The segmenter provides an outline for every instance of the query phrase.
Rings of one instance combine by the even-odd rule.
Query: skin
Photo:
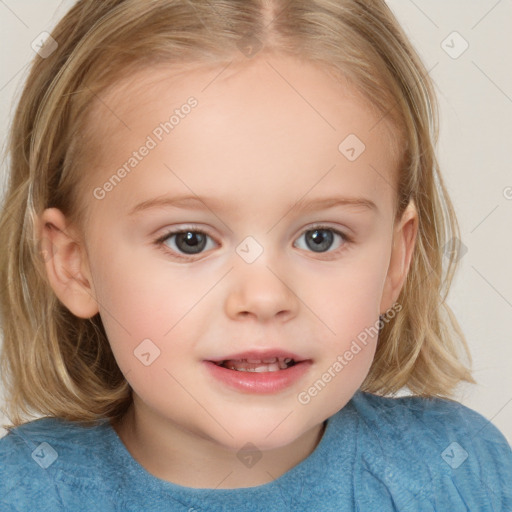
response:
[[[351,342],[395,303],[407,275],[418,227],[415,205],[411,203],[398,223],[393,224],[397,156],[390,146],[390,128],[360,95],[316,66],[285,57],[261,55],[237,66],[190,70],[179,74],[167,67],[147,70],[106,92],[90,117],[96,136],[96,162],[89,170],[85,199],[91,212],[83,233],[53,207],[40,216],[40,236],[50,241],[53,256],[45,262],[49,281],[58,298],[78,317],[88,318],[99,312],[117,361],[134,392],[134,403],[123,420],[113,426],[133,457],[154,476],[187,487],[234,488],[261,485],[282,475],[309,455],[321,439],[325,420],[345,406],[367,376],[378,343],[375,337],[307,404],[298,403],[298,394],[309,388],[350,346]],[[274,394],[261,395],[233,390],[212,378],[201,361],[256,348],[281,348],[313,360],[307,374],[291,387]],[[199,103],[103,200],[92,195],[144,142],[154,129],[192,95]],[[158,247],[155,240],[170,230],[191,227],[209,232],[206,250],[185,260],[172,255],[179,251],[174,237]],[[162,195],[183,193],[202,197],[208,209],[164,207],[129,216],[129,211],[140,202]],[[291,208],[300,198],[307,200],[334,196],[360,196],[375,202],[375,211],[357,205],[307,211]],[[352,237],[352,243],[335,236],[331,247],[315,253],[305,232],[318,222]],[[367,147],[352,163],[337,148],[349,134],[356,134]],[[248,235],[262,246],[264,252],[250,265],[235,250]],[[236,454],[248,441],[259,449],[263,457],[251,468],[244,466]],[[133,352],[148,337],[161,353],[148,367]]]

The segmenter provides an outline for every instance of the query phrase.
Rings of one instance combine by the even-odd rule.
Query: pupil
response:
[[[176,234],[176,244],[181,251],[188,254],[195,254],[203,250],[206,244],[206,238],[203,234],[199,233],[189,232],[184,232]]]
[[[311,234],[311,238],[314,242],[312,246],[308,243],[308,245],[313,251],[320,252],[329,248],[333,241],[333,235],[331,231],[324,229],[316,229],[308,232],[306,238],[307,242],[309,239],[309,234]]]

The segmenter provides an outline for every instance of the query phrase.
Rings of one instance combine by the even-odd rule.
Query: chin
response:
[[[292,412],[287,419],[284,413],[281,418],[277,419],[274,417],[264,420],[262,418],[254,417],[247,421],[247,417],[244,421],[230,421],[227,429],[232,437],[223,430],[213,437],[211,439],[231,450],[238,451],[249,444],[254,446],[258,450],[262,451],[275,450],[282,448],[296,441],[310,430],[321,422],[311,425],[304,423],[297,424],[297,418],[292,418],[294,414]]]

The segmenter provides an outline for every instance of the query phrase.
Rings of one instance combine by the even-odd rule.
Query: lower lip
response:
[[[246,372],[227,369],[210,361],[204,361],[204,363],[214,378],[229,386],[238,390],[250,393],[267,394],[276,393],[289,387],[295,383],[307,372],[311,365],[311,360],[300,362],[289,368],[272,372]]]

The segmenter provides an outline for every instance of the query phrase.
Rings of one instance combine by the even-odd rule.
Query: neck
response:
[[[325,427],[325,422],[314,427],[288,445],[256,454],[259,460],[253,464],[255,454],[250,452],[244,457],[236,450],[225,447],[208,438],[202,437],[171,422],[166,418],[158,417],[146,410],[142,413],[137,403],[132,403],[124,417],[112,426],[134,459],[155,477],[182,486],[195,488],[228,489],[259,486],[277,479],[311,454],[321,440]]]

